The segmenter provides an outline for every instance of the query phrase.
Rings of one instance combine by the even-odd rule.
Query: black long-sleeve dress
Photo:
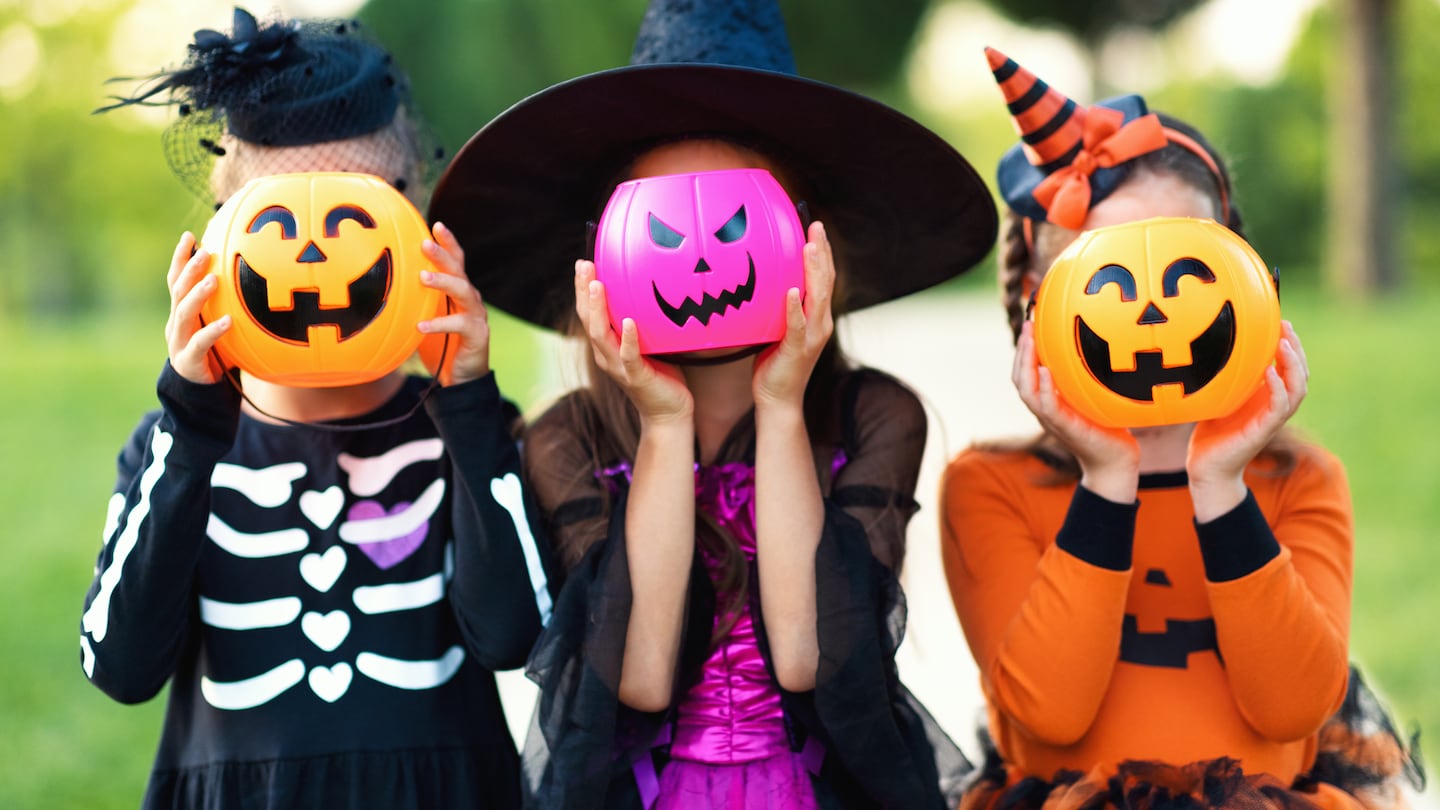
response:
[[[530,528],[530,505],[519,481],[519,457],[506,425],[514,411],[500,397],[493,376],[436,391],[418,408],[426,381],[411,377],[390,401],[341,430],[275,424],[243,416],[232,386],[190,384],[166,365],[158,385],[162,408],[144,418],[121,454],[101,552],[81,622],[82,667],[91,681],[119,702],[144,702],[172,683],[163,731],[144,804],[146,808],[357,807],[514,807],[519,805],[517,756],[504,721],[492,670],[521,666],[551,608],[547,547]]]
[[[916,508],[913,495],[926,435],[925,412],[913,393],[893,379],[869,369],[843,374],[827,425],[810,426],[826,517],[816,555],[817,623],[820,658],[815,689],[802,693],[780,692],[791,749],[800,753],[813,738],[824,755],[812,779],[818,806],[829,808],[951,808],[969,763],[900,683],[893,656],[903,636],[906,609],[896,573],[903,556],[905,527]],[[529,664],[529,674],[541,687],[540,703],[523,758],[528,805],[552,810],[639,808],[644,804],[636,770],[664,770],[669,754],[665,731],[675,720],[676,705],[653,715],[631,710],[617,700],[631,599],[624,526],[627,459],[598,458],[586,437],[594,434],[600,416],[585,396],[571,395],[555,405],[527,430],[525,466],[546,526],[568,571],[553,620],[543,633]],[[711,648],[718,598],[701,555],[695,554],[674,697],[677,704],[695,682]],[[736,426],[713,465],[754,464],[754,423],[749,417]],[[774,678],[751,561],[748,593],[759,647]]]

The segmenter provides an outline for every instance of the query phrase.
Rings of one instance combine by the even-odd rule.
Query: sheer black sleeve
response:
[[[628,479],[618,470],[606,471],[584,438],[593,415],[583,397],[573,394],[557,403],[529,427],[524,444],[524,470],[567,576],[550,621],[529,658],[527,674],[541,689],[535,717],[526,741],[522,768],[527,807],[549,810],[592,808],[641,808],[641,799],[631,771],[636,761],[651,757],[669,718],[667,713],[640,713],[619,703],[618,690],[632,598],[624,523]],[[714,613],[714,594],[698,554],[691,572],[690,596],[677,675],[696,670],[708,652],[709,632]]]
[[[834,475],[828,500],[859,521],[875,559],[894,571],[899,571],[904,555],[906,526],[919,507],[913,496],[918,479],[927,433],[926,413],[916,395],[897,380],[875,370],[852,371],[842,387],[840,423],[842,430],[843,464]]]
[[[544,527],[552,541],[561,568],[567,572],[579,564],[591,546],[605,538],[609,531],[608,522],[613,494],[601,474],[593,451],[584,438],[583,426],[595,417],[579,394],[573,394],[556,403],[529,426],[524,435],[523,450],[523,474],[537,501]]]
[[[809,702],[815,715],[805,721],[829,749],[822,781],[839,795],[860,791],[882,807],[952,808],[971,764],[900,682],[894,656],[903,636],[907,610],[897,574],[904,555],[906,526],[918,507],[913,497],[926,438],[926,415],[917,397],[901,383],[879,372],[860,369],[843,380],[840,396],[843,462],[838,460],[826,505],[826,520],[816,555],[817,636],[821,653],[815,689],[809,696],[788,696],[796,715],[804,718]],[[873,806],[862,801],[846,806]]]

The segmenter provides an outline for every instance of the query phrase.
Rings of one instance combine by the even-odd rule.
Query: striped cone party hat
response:
[[[1002,92],[1029,161],[1042,169],[1050,165],[1063,166],[1072,160],[1082,141],[1085,109],[998,50],[987,47],[985,51],[991,71]]]
[[[1165,147],[1170,142],[1157,116],[1149,112],[1143,99],[1134,94],[1103,101],[1086,108],[1064,95],[995,48],[984,49],[992,73],[1002,93],[1021,140],[1002,156],[996,175],[1001,194],[1013,210],[1026,217],[1078,230],[1092,206],[1105,198],[1128,175],[1131,159]]]

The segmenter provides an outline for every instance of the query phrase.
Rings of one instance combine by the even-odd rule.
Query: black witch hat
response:
[[[560,327],[571,309],[573,263],[585,252],[585,222],[597,219],[624,166],[651,145],[688,136],[717,137],[741,143],[769,156],[805,183],[810,208],[826,222],[848,290],[846,308],[852,310],[893,299],[959,275],[983,258],[995,241],[997,218],[991,195],[967,161],[937,135],[894,109],[866,97],[797,75],[780,11],[773,0],[653,0],[643,19],[630,65],[568,80],[522,100],[474,134],[438,182],[428,213],[454,230],[466,251],[471,279],[494,306],[538,325]]]

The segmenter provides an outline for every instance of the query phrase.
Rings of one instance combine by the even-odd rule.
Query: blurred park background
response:
[[[993,44],[1083,103],[1129,90],[1200,127],[1231,159],[1247,230],[1260,253],[1283,271],[1285,311],[1305,341],[1313,372],[1311,394],[1296,420],[1304,431],[1337,452],[1349,469],[1358,527],[1352,651],[1406,729],[1440,730],[1440,643],[1440,545],[1440,375],[1435,366],[1440,314],[1440,0],[781,0],[802,73],[872,95],[911,113],[953,142],[987,178],[1014,135],[980,48]],[[137,805],[157,740],[163,698],[138,708],[115,705],[85,682],[78,665],[78,618],[100,537],[116,452],[140,414],[154,405],[153,382],[164,357],[165,267],[179,232],[203,229],[210,208],[187,195],[166,168],[158,141],[168,110],[134,110],[91,116],[108,94],[134,85],[105,86],[111,76],[141,76],[180,62],[193,29],[228,27],[231,4],[214,0],[0,0],[0,342],[0,514],[6,515],[0,583],[0,808],[123,808]],[[422,109],[450,151],[508,105],[559,80],[626,62],[645,0],[299,0],[249,9],[260,15],[360,16],[409,70]],[[926,464],[932,471],[973,438],[1030,430],[1007,384],[1008,345],[989,262],[966,278],[922,297],[914,309],[867,312],[848,327],[857,356],[906,376],[929,395],[932,381],[1006,409],[1005,419],[968,411],[937,429]],[[498,315],[495,362],[506,392],[529,410],[543,405],[565,381],[544,338]],[[912,604],[910,643],[959,646],[944,595]],[[906,673],[929,684],[922,699],[948,688],[973,691],[973,670],[935,671]],[[908,577],[938,577],[935,552],[912,537]],[[943,353],[915,344],[964,331],[982,336]],[[954,737],[971,737],[972,715],[939,712]],[[932,488],[913,531],[934,538]]]

